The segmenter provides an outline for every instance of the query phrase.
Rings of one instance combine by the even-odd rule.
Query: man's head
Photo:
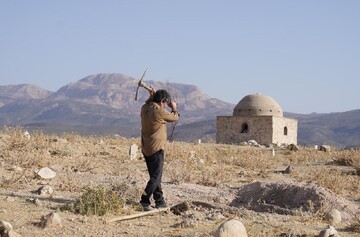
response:
[[[171,97],[169,93],[165,90],[157,90],[153,98],[153,102],[159,103],[164,102],[167,104],[167,103],[171,102]]]

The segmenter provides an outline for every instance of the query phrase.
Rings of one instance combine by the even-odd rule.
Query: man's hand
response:
[[[177,106],[176,102],[172,101],[171,100],[168,104],[168,105],[172,110],[173,112],[177,112]]]

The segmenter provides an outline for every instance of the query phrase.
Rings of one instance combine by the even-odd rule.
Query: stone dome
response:
[[[235,106],[233,113],[233,116],[272,116],[283,117],[283,113],[282,109],[278,103],[272,98],[268,96],[255,93],[257,94],[252,94],[248,95],[241,99],[239,103]]]

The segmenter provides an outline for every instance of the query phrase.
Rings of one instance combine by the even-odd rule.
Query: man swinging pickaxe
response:
[[[171,97],[169,93],[165,90],[158,90],[158,92],[153,88],[145,83],[143,80],[147,71],[147,69],[146,69],[143,74],[138,83],[136,84],[138,85],[136,91],[135,97],[135,101],[137,101],[138,93],[140,87],[142,87],[149,91],[150,95],[149,99],[146,102],[146,104],[149,104],[150,102],[154,102],[158,103],[161,107],[165,108],[166,105],[170,107],[172,109],[171,114],[171,116],[167,116],[170,118],[165,118],[166,123],[167,122],[172,122],[172,125],[171,134],[169,138],[169,141],[173,141],[174,134],[175,128],[177,121],[179,114],[177,110],[176,104],[175,102],[171,100]],[[174,120],[173,116],[174,114],[176,118],[177,116],[177,119]],[[157,101],[160,99],[162,101]],[[170,120],[171,121],[166,121],[166,120]]]
[[[176,122],[179,118],[179,114],[177,110],[177,106],[175,102],[171,101],[171,95],[165,90],[159,90],[155,91],[152,87],[148,86],[142,81],[146,73],[146,69],[138,84],[135,100],[137,99],[138,89],[142,87],[148,90],[150,94],[149,98],[141,108],[141,151],[144,156],[148,172],[150,178],[141,197],[140,203],[142,206],[144,211],[149,211],[153,209],[151,205],[151,199],[153,198],[155,202],[155,208],[167,208],[161,185],[162,176],[165,157],[165,148],[167,140],[167,128],[166,124],[169,122]],[[166,109],[167,105],[172,111],[170,112]]]

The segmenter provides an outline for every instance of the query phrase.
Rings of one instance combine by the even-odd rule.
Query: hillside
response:
[[[298,119],[299,122],[298,139],[301,143],[306,144],[321,144],[326,143],[334,146],[345,147],[356,147],[360,146],[360,109],[345,112],[337,113],[317,114],[315,113],[307,115],[293,114],[287,114],[286,116],[293,118]]]
[[[105,73],[88,76],[76,82],[65,85],[55,92],[51,92],[32,85],[25,84],[17,85],[0,86],[0,125],[21,125],[30,130],[40,130],[51,133],[75,132],[85,135],[97,134],[101,135],[112,134],[118,134],[125,137],[139,137],[139,113],[141,105],[148,98],[148,93],[144,88],[139,89],[138,101],[134,100],[138,80],[121,73]],[[214,141],[216,133],[216,115],[231,115],[235,105],[208,96],[195,86],[176,83],[166,83],[155,81],[146,81],[146,83],[157,89],[161,88],[169,90],[176,102],[181,113],[181,117],[175,129],[175,140],[182,141],[192,141],[200,139],[204,141]],[[298,142],[302,145],[327,144],[340,147],[349,147],[360,146],[360,109],[341,113],[315,114],[304,114],[284,113],[286,117],[298,119]],[[243,95],[238,95],[240,100]]]

